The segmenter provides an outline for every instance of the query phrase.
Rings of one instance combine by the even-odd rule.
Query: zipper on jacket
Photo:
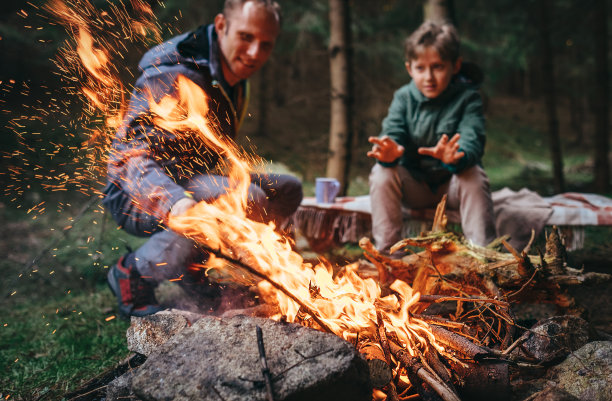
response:
[[[237,134],[240,125],[237,117],[237,113],[232,101],[230,99],[228,95],[221,85],[219,83],[217,80],[213,80],[212,84],[215,88],[219,89],[227,101],[229,105],[234,117],[234,121],[236,125],[236,129],[235,131]]]
[[[244,87],[245,85],[243,96],[243,106],[241,115],[239,116],[233,104],[223,87],[217,80],[213,80],[212,83],[213,87],[219,89],[225,98],[228,102],[231,110],[233,114],[236,127],[235,132],[238,133],[240,127],[245,117],[249,102],[250,94],[250,87],[248,79],[245,83]]]

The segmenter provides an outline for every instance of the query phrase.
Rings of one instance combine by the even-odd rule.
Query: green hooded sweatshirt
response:
[[[408,169],[415,179],[427,182],[433,188],[450,179],[452,175],[477,164],[481,164],[485,143],[484,121],[482,100],[476,86],[470,83],[453,81],[440,96],[430,99],[424,96],[412,81],[396,91],[387,115],[382,124],[381,136],[388,136],[406,149],[402,157],[391,163],[378,162],[387,167],[399,164]],[[433,157],[417,154],[418,147],[434,147],[444,133],[450,138],[456,133],[460,133],[459,150],[465,152],[464,157],[456,164],[448,165]]]

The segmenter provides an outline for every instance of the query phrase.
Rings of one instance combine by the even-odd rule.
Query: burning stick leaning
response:
[[[390,349],[393,354],[405,368],[416,375],[421,380],[426,383],[445,401],[461,401],[457,394],[442,381],[436,378],[426,369],[423,366],[417,358],[410,357],[404,349],[398,345],[390,341]]]
[[[298,298],[284,287],[263,273],[260,272],[254,268],[241,261],[224,254],[219,250],[215,250],[202,244],[199,244],[202,248],[218,257],[226,260],[242,268],[253,275],[267,281],[273,286],[295,302],[302,308],[304,312],[311,316],[316,323],[326,332],[333,333],[333,332],[318,316],[315,311],[314,311],[306,305]]]

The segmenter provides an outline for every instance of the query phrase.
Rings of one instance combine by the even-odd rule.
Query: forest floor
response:
[[[106,286],[105,278],[107,270],[125,251],[127,244],[134,249],[145,240],[132,237],[117,229],[111,218],[96,204],[81,216],[78,210],[90,200],[81,194],[71,195],[70,199],[52,199],[49,194],[32,191],[20,205],[0,198],[0,218],[3,228],[0,232],[0,270],[4,273],[0,286],[3,312],[0,316],[0,398],[22,400],[58,399],[104,369],[111,367],[127,356],[125,333],[128,323],[117,318],[115,300]],[[509,100],[492,101],[490,108],[486,166],[494,190],[507,186],[513,189],[529,188],[543,195],[552,194],[548,149],[542,117],[537,108],[524,102]],[[612,227],[593,227],[586,230],[587,240],[585,249],[569,253],[569,266],[612,274]],[[588,311],[587,318],[598,329],[612,334],[612,282],[592,287],[581,286],[571,290],[577,302]],[[592,159],[588,144],[570,146],[575,137],[564,131],[569,151],[565,155],[568,190],[588,192]],[[357,246],[344,246],[322,256],[336,263],[349,263],[362,255]],[[357,195],[367,193],[367,166],[353,172],[350,194]],[[28,210],[43,200],[47,201],[46,211]],[[305,182],[306,195],[312,195],[312,183]],[[299,250],[309,257],[317,256],[304,247]],[[531,312],[535,320],[542,311]],[[37,256],[41,256],[34,265],[29,264]]]

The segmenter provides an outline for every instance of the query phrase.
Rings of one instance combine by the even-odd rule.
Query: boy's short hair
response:
[[[272,0],[225,0],[224,4],[223,13],[226,17],[230,15],[232,11],[242,6],[246,3],[250,1],[263,6],[270,12],[275,15],[280,25],[281,19],[281,7],[276,1]]]
[[[448,23],[439,24],[432,21],[426,21],[409,36],[405,41],[405,57],[407,62],[417,59],[423,48],[432,46],[436,49],[443,60],[454,62],[458,60],[459,56],[460,40],[457,32],[455,28],[452,24]]]

